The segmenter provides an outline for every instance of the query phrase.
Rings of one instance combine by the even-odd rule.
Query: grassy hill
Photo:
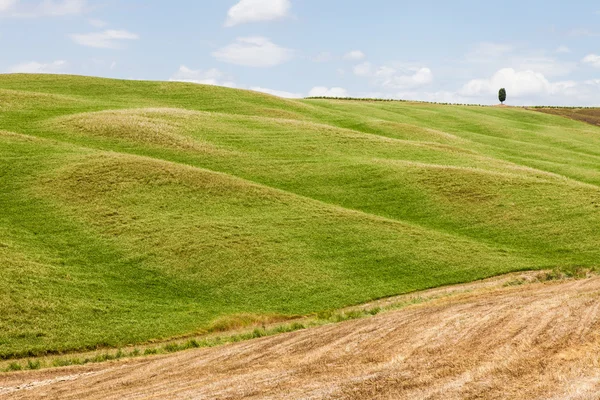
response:
[[[320,100],[286,100],[253,92],[182,83],[125,81],[69,76],[0,74],[0,358],[129,344],[195,333],[226,324],[237,316],[275,319],[337,308],[378,298],[436,286],[469,281],[511,271],[547,268],[596,268],[600,261],[600,128],[564,118],[516,108],[442,106],[418,103]]]

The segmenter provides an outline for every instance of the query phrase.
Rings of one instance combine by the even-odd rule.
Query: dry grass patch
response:
[[[237,314],[220,317],[213,321],[207,330],[209,332],[223,332],[232,331],[255,326],[258,327],[263,327],[268,325],[293,319],[296,318],[292,316],[276,315],[261,315],[249,313],[245,313],[241,314]]]
[[[29,110],[33,108],[40,110],[50,110],[61,107],[78,106],[85,105],[90,103],[87,99],[58,94],[44,93],[6,89],[0,89],[0,111],[4,112],[13,111]]]
[[[209,143],[186,135],[186,125],[200,117],[205,117],[203,113],[181,109],[167,108],[148,108],[144,109],[113,110],[78,114],[57,118],[49,122],[54,128],[83,135],[122,140],[137,144],[145,144],[179,150],[218,154],[222,155],[228,153]]]
[[[408,140],[430,142],[434,142],[446,144],[460,144],[465,142],[465,140],[455,135],[445,132],[416,125],[391,121],[379,120],[371,120],[367,126],[375,128],[383,133],[399,139]]]

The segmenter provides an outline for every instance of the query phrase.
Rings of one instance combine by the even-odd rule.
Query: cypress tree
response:
[[[506,92],[505,88],[501,88],[499,91],[499,95],[498,96],[501,103],[502,105],[506,100]]]

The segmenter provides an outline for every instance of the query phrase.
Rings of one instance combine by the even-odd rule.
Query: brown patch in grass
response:
[[[285,110],[270,108],[263,108],[256,113],[262,117],[282,119],[297,120],[301,120],[306,118],[294,112],[289,111]]]
[[[240,314],[224,316],[217,318],[210,326],[208,330],[210,332],[224,332],[238,330],[243,328],[264,326],[275,323],[294,319],[294,317],[279,315],[262,315],[247,313]]]
[[[454,144],[458,142],[465,142],[466,140],[446,132],[428,128],[424,128],[416,125],[391,121],[378,120],[370,121],[371,126],[381,129],[394,135],[395,138],[406,140],[433,142],[448,144]]]
[[[560,116],[579,121],[584,122],[596,126],[600,126],[600,108],[529,108],[531,110],[548,114]]]
[[[57,118],[49,123],[62,130],[82,135],[121,140],[137,144],[145,144],[159,147],[200,152],[213,152],[227,153],[210,143],[185,135],[186,123],[204,115],[204,113],[181,109],[165,108],[147,108],[143,109],[113,110],[78,114]]]
[[[63,95],[5,89],[0,89],[0,111],[16,111],[30,109],[34,108],[39,110],[46,109],[53,109],[60,107],[80,105],[89,103],[89,100]]]

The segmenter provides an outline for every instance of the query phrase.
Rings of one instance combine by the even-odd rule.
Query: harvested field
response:
[[[215,348],[188,351],[171,355],[102,364],[91,366],[7,374],[0,377],[0,399],[23,399],[52,398],[70,399],[173,398],[189,399],[296,398],[327,399],[507,399],[595,399],[600,391],[599,335],[600,277],[554,283],[539,283],[480,290],[442,298],[428,303],[363,319]]]
[[[588,123],[596,126],[600,126],[600,108],[531,108],[533,110],[549,114],[562,116],[568,118]]]

